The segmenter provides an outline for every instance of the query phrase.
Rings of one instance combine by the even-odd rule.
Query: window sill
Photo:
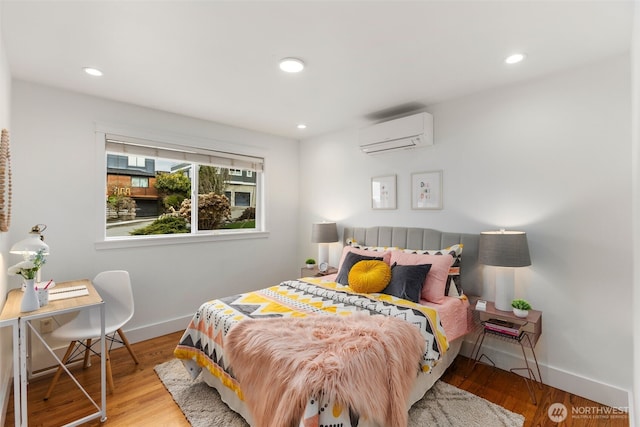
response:
[[[269,231],[254,231],[230,232],[226,232],[195,234],[170,235],[135,237],[113,238],[95,242],[95,249],[102,250],[126,248],[158,246],[222,241],[267,238],[269,235]]]

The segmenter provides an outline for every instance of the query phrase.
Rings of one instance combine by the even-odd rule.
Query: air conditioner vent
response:
[[[420,113],[409,116],[380,123],[364,128],[360,129],[359,134],[359,145],[362,151],[368,154],[376,154],[400,150],[433,145],[433,116],[428,113]]]

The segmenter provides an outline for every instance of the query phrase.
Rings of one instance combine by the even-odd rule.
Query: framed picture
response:
[[[430,171],[428,172],[413,173],[411,178],[412,186],[412,209],[442,209],[443,205],[442,201],[443,197],[442,190],[442,171]]]
[[[396,209],[396,175],[390,175],[388,176],[375,177],[371,179],[371,195],[372,209]]]

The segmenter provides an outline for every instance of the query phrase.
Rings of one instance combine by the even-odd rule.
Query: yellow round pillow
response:
[[[373,260],[363,260],[356,263],[349,272],[348,277],[349,286],[355,291],[359,293],[372,293],[381,292],[389,283],[391,279],[391,270],[388,264],[383,261]]]

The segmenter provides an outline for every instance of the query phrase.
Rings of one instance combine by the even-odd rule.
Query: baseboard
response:
[[[184,331],[189,324],[194,314],[191,314],[186,316],[172,319],[165,321],[143,326],[135,327],[131,329],[124,328],[128,340],[132,343],[143,341],[178,331]]]
[[[610,407],[624,409],[630,408],[631,404],[629,392],[612,385],[604,383],[567,371],[540,363],[539,365],[543,383],[553,387],[585,398]],[[511,368],[524,366],[524,362],[521,354],[509,353],[486,342],[482,348],[482,352],[488,356],[500,369],[508,370]],[[469,357],[473,346],[473,342],[465,340],[460,353]]]

